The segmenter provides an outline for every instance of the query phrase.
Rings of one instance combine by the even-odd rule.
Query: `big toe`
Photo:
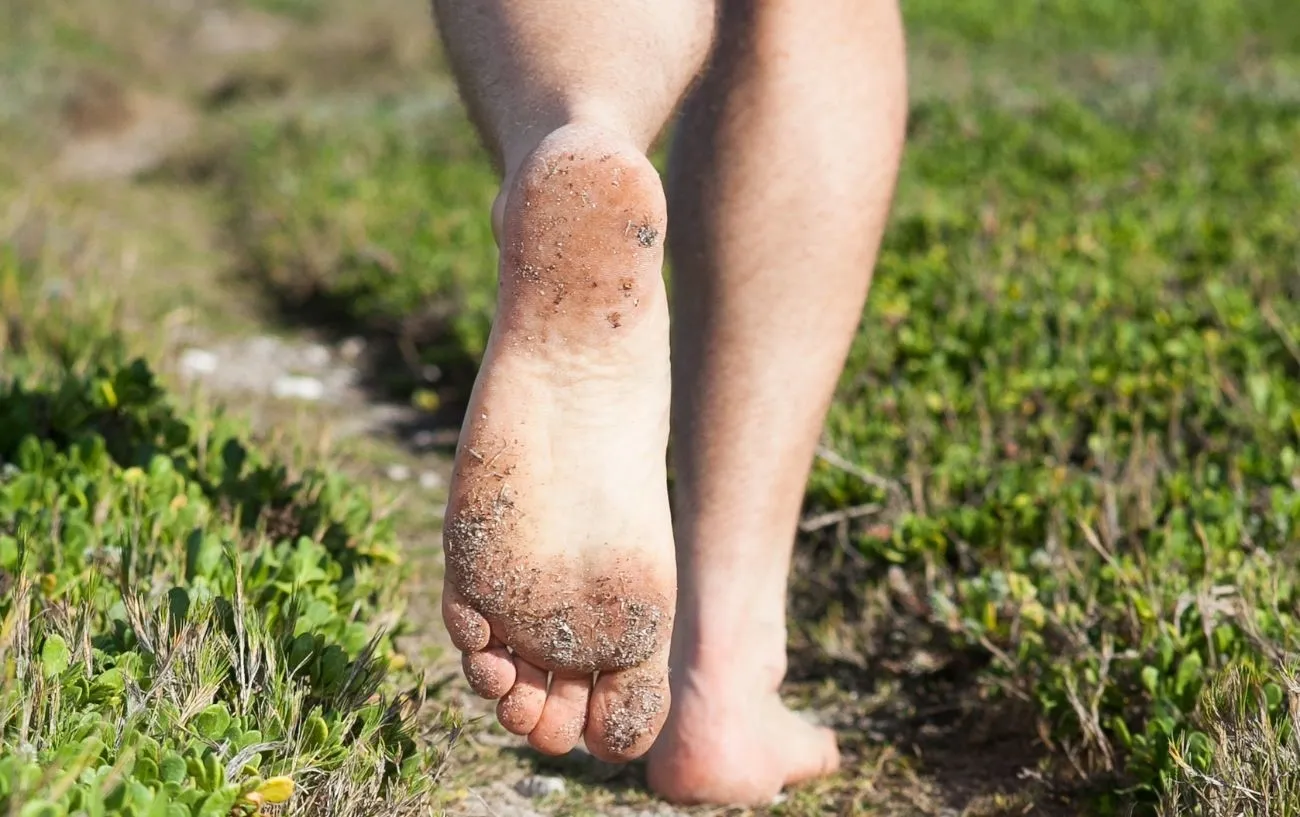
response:
[[[616,763],[630,761],[646,753],[661,730],[669,712],[671,695],[669,686],[667,666],[652,665],[600,674],[594,687],[585,736],[586,746],[592,754],[603,761]]]

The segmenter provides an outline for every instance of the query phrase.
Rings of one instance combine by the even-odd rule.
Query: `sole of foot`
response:
[[[499,207],[500,283],[496,317],[458,445],[443,536],[447,567],[442,615],[453,642],[462,651],[465,676],[476,693],[497,703],[501,725],[549,755],[566,753],[582,739],[597,758],[618,763],[647,752],[667,716],[670,699],[667,659],[676,591],[665,459],[670,391],[667,298],[661,273],[667,210],[658,173],[635,146],[600,127],[572,124],[548,135],[510,178]]]

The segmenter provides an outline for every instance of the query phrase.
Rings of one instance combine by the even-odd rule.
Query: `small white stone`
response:
[[[565,780],[558,777],[538,775],[532,775],[519,781],[515,786],[517,792],[527,797],[534,798],[541,798],[556,794],[563,794],[566,788]]]
[[[325,395],[325,386],[321,381],[313,377],[297,376],[284,376],[275,380],[272,387],[272,392],[276,397],[284,399],[297,399],[309,401],[318,401]]]
[[[179,367],[183,375],[190,377],[214,372],[218,368],[219,359],[216,354],[207,350],[195,348],[185,349],[179,360]]]
[[[330,390],[336,393],[348,390],[356,384],[359,374],[355,369],[349,368],[336,368],[325,373],[324,379],[327,383]]]
[[[414,447],[422,449],[430,448],[435,445],[437,438],[434,432],[429,430],[420,430],[413,435],[411,439],[411,443]]]
[[[409,467],[401,464],[393,464],[387,468],[386,473],[389,479],[396,482],[404,482],[411,478],[411,471]]]
[[[339,347],[339,353],[345,360],[354,361],[365,351],[366,345],[366,341],[360,337],[351,337],[344,340]]]
[[[419,481],[420,487],[426,490],[434,490],[442,486],[443,482],[441,475],[432,471],[427,471],[420,474]]]
[[[267,335],[256,337],[248,341],[246,345],[247,351],[252,355],[264,358],[278,357],[283,344],[278,338]]]
[[[319,369],[326,367],[331,362],[331,352],[327,347],[321,344],[312,344],[301,350],[301,355],[304,365],[312,368]]]

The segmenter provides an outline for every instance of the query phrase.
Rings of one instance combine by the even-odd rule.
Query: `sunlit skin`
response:
[[[839,763],[834,735],[787,710],[776,693],[785,672],[785,591],[802,493],[826,411],[865,300],[895,181],[907,112],[903,36],[896,4],[879,0],[816,3],[588,0],[491,0],[470,4],[438,0],[434,9],[463,96],[504,177],[492,215],[501,258],[497,316],[458,446],[447,519],[444,618],[474,690],[498,702],[498,720],[542,752],[563,753],[579,743],[608,761],[648,756],[651,788],[674,802],[768,803],[785,785],[832,771]],[[666,186],[644,156],[675,111],[680,113]],[[675,515],[670,515],[664,462],[670,428],[674,437]],[[660,273],[666,250],[674,263],[672,311]]]

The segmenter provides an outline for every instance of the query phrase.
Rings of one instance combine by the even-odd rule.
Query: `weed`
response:
[[[1291,670],[1261,673],[1240,668],[1219,674],[1205,689],[1195,718],[1208,732],[1208,739],[1186,738],[1170,749],[1178,774],[1161,809],[1164,815],[1203,815],[1207,817],[1292,817],[1300,812],[1300,778],[1294,773],[1300,762],[1300,746],[1295,729],[1296,716],[1300,713],[1300,689]]]
[[[827,427],[828,448],[809,489],[810,513],[865,507],[874,512],[852,522],[858,549],[877,564],[909,566],[935,621],[992,657],[991,671],[1003,690],[1036,702],[1049,740],[1078,775],[1116,775],[1142,800],[1154,799],[1179,773],[1208,761],[1205,721],[1194,713],[1203,686],[1231,667],[1258,666],[1266,677],[1296,645],[1295,541],[1300,520],[1300,407],[1296,259],[1300,236],[1290,215],[1300,204],[1300,115],[1286,100],[1236,93],[1193,73],[1142,96],[1097,101],[1060,94],[1014,110],[990,98],[926,103],[913,113],[910,154],[872,300]],[[1191,741],[1180,767],[1169,747]]]
[[[282,814],[357,814],[417,814],[433,791],[437,758],[415,729],[423,688],[387,670],[401,609],[394,592],[402,573],[390,525],[355,488],[337,476],[313,469],[297,476],[241,441],[238,424],[219,418],[204,420],[178,413],[143,362],[122,362],[96,345],[66,350],[67,361],[28,365],[26,376],[0,382],[0,689],[0,811],[11,814],[251,815],[276,802]]]

